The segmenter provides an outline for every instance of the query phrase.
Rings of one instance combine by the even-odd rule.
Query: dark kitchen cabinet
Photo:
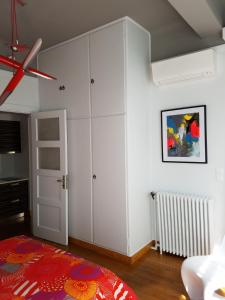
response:
[[[21,151],[21,139],[20,126],[20,122],[18,121],[12,121],[0,120],[0,154],[13,153],[20,153]]]
[[[20,234],[28,234],[30,231],[29,211],[28,198],[29,193],[28,192],[28,180],[11,181],[2,183],[0,179],[0,239],[6,238],[12,236]]]

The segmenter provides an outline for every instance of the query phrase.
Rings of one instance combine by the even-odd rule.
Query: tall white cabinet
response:
[[[129,18],[126,17],[56,46],[40,53],[38,59],[39,67],[44,70],[55,75],[58,79],[54,84],[40,80],[39,89],[41,110],[66,108],[68,112],[69,189],[69,233],[71,237],[91,243],[126,255],[131,256],[150,242],[150,219],[149,182],[150,176],[149,153],[148,110],[150,71],[150,36],[148,32]]]

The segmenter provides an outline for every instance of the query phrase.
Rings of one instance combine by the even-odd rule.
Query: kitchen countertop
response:
[[[0,184],[6,184],[19,182],[24,181],[28,181],[28,178],[19,178],[9,177],[7,178],[0,178]]]

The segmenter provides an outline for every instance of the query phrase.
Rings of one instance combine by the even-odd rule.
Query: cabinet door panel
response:
[[[123,26],[123,22],[120,22],[93,33],[90,36],[90,54],[91,72],[91,76],[94,80],[94,84],[91,85],[92,112],[93,116],[101,116],[124,113],[125,109],[124,100],[124,45]]]
[[[90,85],[89,62],[89,37],[86,36],[49,50],[40,54],[38,60],[40,70],[44,71],[55,76],[57,79],[56,81],[40,80],[40,102],[41,110],[58,109],[67,109],[68,118],[78,118],[90,116]],[[59,87],[65,85],[65,90],[59,90]]]
[[[113,116],[115,117],[99,118],[93,119],[93,172],[96,176],[96,179],[93,179],[93,200],[94,222],[94,243],[103,247],[114,250],[127,255],[127,241],[126,228],[127,224],[126,215],[126,192],[125,188],[126,184],[125,177],[125,143],[124,116]]]
[[[90,119],[85,119],[81,120],[68,120],[68,144],[69,182],[69,236],[92,243],[93,242],[92,233],[92,183],[91,160],[91,149],[90,126]]]

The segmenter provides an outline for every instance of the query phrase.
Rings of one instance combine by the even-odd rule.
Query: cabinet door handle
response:
[[[94,174],[93,177],[94,180],[98,177]]]
[[[67,88],[63,85],[61,85],[60,87],[59,85],[59,90],[62,91],[63,91]]]
[[[19,186],[21,184],[19,183],[12,183],[11,186]]]
[[[92,77],[91,82],[91,84],[94,84],[95,81]]]
[[[16,203],[20,202],[20,199],[14,199],[16,200],[12,200],[11,203]]]

